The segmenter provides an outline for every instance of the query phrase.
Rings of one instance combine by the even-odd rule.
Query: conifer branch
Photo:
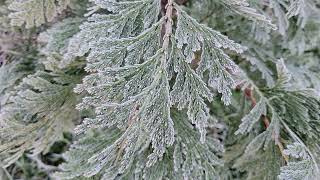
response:
[[[244,91],[246,97],[250,100],[252,108],[254,108],[256,106],[257,102],[255,97],[253,93],[253,89],[249,87],[246,87]],[[287,156],[284,152],[284,147],[281,141],[281,137],[275,137],[273,132],[273,138],[277,138],[278,139],[274,139],[279,149],[282,156],[286,162],[287,164],[289,160],[288,154]],[[270,121],[267,115],[261,115],[262,120],[266,129],[267,128],[270,126]]]
[[[12,175],[12,179],[26,179],[25,172],[30,179],[54,178],[63,180],[166,179],[249,179],[278,179],[282,180],[303,179],[313,180],[319,178],[320,124],[320,68],[318,45],[320,41],[319,7],[315,0],[297,0],[293,1],[275,0],[257,1],[245,0],[125,0],[5,0],[0,3],[0,164]],[[219,117],[224,119],[216,136],[206,131],[220,121]],[[234,91],[235,85],[242,92]],[[0,170],[0,180],[4,173]]]

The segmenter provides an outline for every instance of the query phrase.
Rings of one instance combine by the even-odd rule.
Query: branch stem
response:
[[[289,160],[289,156],[284,153],[284,147],[281,141],[281,137],[279,136],[280,137],[273,136],[274,139],[279,149],[281,154],[284,159],[286,163],[287,164]],[[245,93],[245,95],[250,101],[253,109],[257,103],[256,99],[253,94],[253,88],[251,88],[247,87],[244,91]],[[265,115],[262,115],[262,119],[266,129],[267,128],[270,126],[270,122],[269,118]],[[279,138],[277,139],[274,138]]]
[[[163,42],[162,47],[164,51],[166,57],[165,59],[169,58],[168,57],[168,50],[169,46],[170,38],[172,34],[172,26],[173,22],[172,18],[173,8],[173,0],[168,0],[168,2],[165,7],[166,11],[165,16],[164,29],[165,27],[165,33],[163,37]]]

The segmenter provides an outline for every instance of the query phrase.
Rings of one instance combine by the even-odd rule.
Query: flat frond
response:
[[[1,139],[3,143],[0,146],[0,156],[2,161],[6,167],[13,163],[27,151],[31,151],[32,154],[38,154],[42,152],[46,153],[54,142],[63,138],[63,132],[71,131],[73,127],[73,121],[79,117],[78,113],[74,108],[76,102],[76,98],[72,91],[72,81],[66,81],[62,74],[52,74],[38,71],[36,74],[25,77],[20,85],[17,95],[12,97],[9,103],[1,110],[0,123],[2,127],[0,130]]]
[[[16,26],[21,26],[25,24],[26,28],[31,28],[35,26],[39,26],[43,24],[47,21],[49,22],[53,21],[55,17],[68,7],[69,3],[70,5],[70,0],[27,0],[23,1],[15,0],[9,5],[9,9],[13,11],[13,12],[8,15],[11,19],[11,25]]]

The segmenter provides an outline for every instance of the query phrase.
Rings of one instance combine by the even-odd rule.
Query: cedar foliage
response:
[[[253,179],[316,180],[320,175],[320,7],[320,0],[269,0],[263,1],[245,0],[103,0],[1,0],[0,8],[0,179],[203,179]]]

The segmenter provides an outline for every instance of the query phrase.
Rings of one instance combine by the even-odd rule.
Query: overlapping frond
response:
[[[297,142],[294,143],[290,145],[288,145],[286,150],[284,150],[285,153],[295,159],[295,161],[291,161],[285,166],[281,167],[281,172],[279,176],[279,179],[283,180],[290,179],[304,180],[311,179],[316,179],[319,174],[319,172],[314,172],[317,171],[317,166],[312,160],[308,152],[307,151],[305,146]]]
[[[69,53],[76,56],[82,56],[88,53],[86,70],[91,73],[83,79],[83,83],[77,86],[76,92],[88,92],[89,96],[85,97],[82,102],[78,105],[78,109],[95,108],[96,117],[86,119],[76,128],[76,132],[85,136],[90,129],[107,131],[107,129],[116,127],[120,129],[120,136],[106,147],[100,150],[85,164],[89,165],[85,173],[79,171],[75,176],[85,176],[89,177],[105,170],[104,176],[113,179],[118,174],[126,174],[133,161],[137,161],[136,154],[140,148],[153,147],[147,156],[148,161],[144,161],[147,168],[152,168],[165,159],[164,154],[173,144],[175,137],[176,131],[171,111],[172,107],[177,107],[179,111],[187,111],[188,119],[200,131],[202,143],[206,146],[207,142],[205,140],[210,114],[207,102],[213,101],[214,91],[222,94],[222,99],[225,104],[230,104],[231,89],[235,86],[232,74],[236,72],[238,67],[222,49],[228,49],[242,54],[244,48],[220,33],[200,24],[177,5],[171,2],[170,6],[175,12],[167,10],[165,18],[157,18],[160,14],[160,5],[152,1],[115,2],[111,1],[97,1],[96,6],[113,12],[107,15],[97,13],[92,15],[87,22],[81,26],[81,30],[73,39],[82,41],[81,47],[76,52],[69,48]],[[176,170],[186,168],[185,173],[192,174],[193,166],[182,167],[182,163]],[[77,164],[65,164],[64,169],[72,174],[72,170]],[[156,4],[152,9],[159,14],[150,14],[145,10]],[[202,167],[212,168],[209,162],[200,166]],[[177,22],[173,24],[172,18],[176,12]],[[195,174],[201,174],[202,170],[198,169]],[[129,16],[128,13],[136,13],[136,16]],[[70,40],[69,47],[76,43]],[[210,74],[207,79],[205,73]],[[197,52],[201,57],[196,57]],[[173,80],[173,86],[169,82]],[[181,136],[177,140],[181,141]],[[218,161],[217,157],[213,158]]]
[[[42,152],[47,152],[52,144],[63,137],[63,132],[70,131],[73,127],[73,121],[79,117],[78,113],[74,108],[76,100],[72,90],[74,85],[75,77],[66,77],[66,75],[49,73],[39,71],[35,74],[23,79],[23,81],[19,86],[17,94],[10,99],[10,100],[1,110],[0,122],[1,126],[0,134],[2,143],[0,147],[0,157],[5,167],[15,162],[26,151],[30,151],[34,154],[38,154]]]
[[[293,150],[294,146],[288,146],[288,150],[284,151],[280,135],[282,131],[286,131],[291,140],[298,141],[304,145],[301,147],[309,149],[305,153],[308,157],[301,161],[297,162],[288,162],[287,166],[281,168],[282,172],[279,177],[283,179],[289,179],[295,176],[298,178],[303,176],[310,172],[310,177],[314,177],[317,166],[316,168],[312,165],[314,161],[313,154],[319,150],[317,144],[319,143],[318,138],[319,133],[317,127],[319,124],[319,115],[320,105],[319,97],[313,90],[307,89],[301,89],[298,87],[292,86],[292,76],[284,64],[283,60],[279,60],[277,64],[277,71],[278,79],[274,87],[262,91],[258,91],[261,99],[255,106],[243,119],[238,131],[235,133],[245,132],[246,129],[251,129],[255,123],[262,116],[272,116],[270,124],[265,124],[268,128],[253,139],[248,145],[244,156],[245,156],[262,148],[265,149],[268,145],[270,141],[275,141],[275,144],[279,146],[280,153],[287,162],[288,160],[288,156],[297,156],[297,151],[295,155]],[[295,168],[303,166],[304,164],[303,172],[301,172]],[[266,108],[270,111],[271,112],[266,112]],[[294,175],[291,173],[297,173],[299,174]],[[292,172],[289,172],[292,167]]]
[[[255,151],[250,153],[246,153],[240,158],[235,163],[233,167],[235,168],[239,168],[242,172],[246,172],[247,174],[246,179],[252,180],[257,179],[267,180],[270,179],[277,179],[277,176],[280,172],[280,168],[283,164],[283,163],[279,157],[281,156],[281,155],[276,145],[270,143],[270,144],[263,149],[255,148]],[[248,147],[247,150],[249,150]]]
[[[265,1],[243,0],[27,0],[7,0],[0,3],[0,165],[18,179],[20,172],[14,174],[15,168],[24,160],[50,177],[53,170],[58,170],[52,178],[63,179],[209,179],[306,179],[313,180],[319,178],[320,124],[319,23],[319,0],[273,0]],[[74,142],[63,156],[53,152],[62,137]],[[63,153],[70,145],[66,143],[58,153]],[[75,136],[69,134],[64,131],[75,132]]]
[[[89,17],[87,23],[82,24],[80,28],[81,30],[78,34],[74,36],[69,44],[68,51],[65,55],[65,58],[71,58],[75,56],[83,56],[89,51],[90,47],[90,43],[94,42],[98,40],[103,37],[119,38],[120,37],[131,37],[136,36],[149,27],[158,21],[158,17],[160,9],[159,1],[151,0],[144,0],[140,1],[122,1],[118,2],[108,1],[96,1],[98,8],[107,9],[115,13],[109,14],[96,13]]]
[[[175,129],[177,129],[176,134],[179,137],[174,146],[167,149],[161,160],[156,162],[153,166],[148,166],[151,151],[147,147],[149,146],[143,146],[144,142],[148,138],[141,130],[137,137],[132,134],[135,131],[139,131],[139,128],[132,125],[130,132],[124,133],[119,130],[113,129],[106,129],[102,132],[89,132],[86,136],[82,138],[72,147],[71,151],[65,154],[66,159],[72,163],[67,163],[62,166],[65,172],[56,174],[57,177],[61,177],[68,179],[76,177],[80,175],[87,176],[101,172],[102,178],[109,179],[119,178],[123,179],[136,177],[137,178],[151,179],[168,178],[173,179],[190,178],[195,179],[199,178],[216,179],[218,175],[214,168],[217,166],[222,166],[222,162],[215,153],[223,152],[223,147],[217,139],[209,137],[208,142],[204,144],[199,142],[200,134],[191,126],[189,122],[183,120],[187,117],[186,113],[182,113],[174,111],[172,115]],[[131,132],[132,138],[122,141],[122,138],[130,134]],[[101,163],[97,163],[96,158],[101,158]],[[92,148],[92,151],[85,151],[88,147]],[[191,135],[193,138],[189,138]]]
[[[15,0],[9,5],[9,9],[13,11],[9,16],[11,19],[11,25],[16,26],[21,26],[25,24],[26,28],[31,28],[35,26],[39,26],[43,24],[48,21],[50,22],[54,20],[54,18],[64,10],[67,8],[71,1],[69,0],[29,0],[23,1]]]

